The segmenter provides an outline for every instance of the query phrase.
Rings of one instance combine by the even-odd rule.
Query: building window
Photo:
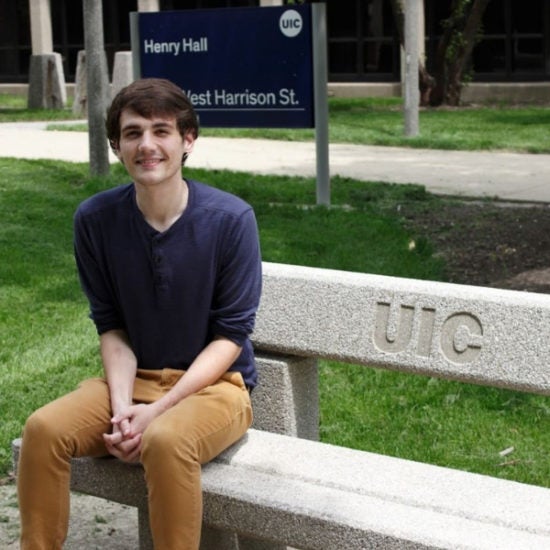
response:
[[[400,69],[399,44],[394,28],[393,14],[388,0],[341,0],[326,2],[327,15],[329,78],[334,81],[398,81]]]
[[[472,57],[473,80],[478,81],[520,81],[547,80],[550,76],[550,3],[546,0],[499,0],[488,4],[484,15],[481,41],[475,46]],[[428,54],[428,70],[434,70],[429,61],[433,58],[442,30],[441,21],[449,16],[451,0],[426,0],[426,47]]]
[[[492,0],[488,5],[483,21],[483,34],[481,42],[474,49],[472,63],[474,81],[525,81],[550,80],[550,0]],[[395,23],[389,0],[326,0],[328,40],[329,76],[330,81],[400,81],[400,47],[395,29]],[[27,82],[31,51],[29,0],[0,0],[0,82]],[[75,76],[78,51],[84,49],[82,3],[71,0],[50,0],[51,4],[54,50],[62,55],[66,80],[71,83]],[[103,0],[105,46],[109,66],[111,70],[115,52],[130,49],[129,24],[128,12],[137,10],[137,0]],[[433,70],[432,64],[442,29],[441,22],[448,17],[452,0],[424,0],[425,13],[426,47],[428,70]],[[160,0],[161,10],[258,6],[260,0]]]
[[[31,54],[30,19],[28,2],[17,2],[13,0],[0,0],[0,81],[10,83],[27,82]]]

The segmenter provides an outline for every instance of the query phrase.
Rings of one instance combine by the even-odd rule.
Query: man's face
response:
[[[179,132],[175,118],[156,116],[149,118],[145,118],[130,110],[124,110],[120,117],[120,139],[118,145],[117,154],[136,184],[151,186],[173,182],[181,182],[181,172],[182,160],[184,153],[189,153],[193,150],[194,138],[189,133],[183,138]]]

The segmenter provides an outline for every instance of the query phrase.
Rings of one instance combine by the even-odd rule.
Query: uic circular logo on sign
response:
[[[285,36],[290,37],[294,37],[298,35],[301,31],[303,26],[303,22],[300,13],[295,10],[289,9],[284,12],[281,16],[279,22],[279,26],[281,31]]]

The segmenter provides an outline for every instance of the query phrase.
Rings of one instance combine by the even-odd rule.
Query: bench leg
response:
[[[139,550],[154,550],[154,546],[150,529],[148,509],[146,505],[145,507],[138,507],[138,520],[139,542]]]
[[[203,523],[201,534],[200,550],[239,550],[238,538],[236,533],[224,530],[209,527]]]
[[[246,539],[242,537],[238,537],[237,534],[229,531],[212,528],[203,524],[202,528],[200,550],[284,550],[287,546],[276,545],[252,539]],[[139,550],[153,550],[154,548],[150,530],[148,513],[147,509],[138,509],[139,537]]]
[[[316,359],[285,355],[271,356],[256,356],[256,362],[261,383],[252,393],[252,402],[254,413],[254,421],[252,427],[260,430],[313,440],[319,440],[318,373],[318,368]]]
[[[235,533],[229,531],[209,527],[203,524],[201,539],[200,550],[287,550],[286,545],[240,536]]]

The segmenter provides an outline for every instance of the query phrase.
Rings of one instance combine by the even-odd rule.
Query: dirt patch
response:
[[[446,276],[448,282],[545,293],[550,292],[550,206],[492,202],[452,201],[443,203],[436,208],[431,204],[424,207],[404,205],[401,210],[408,228],[416,237],[432,243],[436,254],[442,257],[447,265]]]
[[[71,516],[68,536],[63,550],[135,550],[139,547],[138,540],[138,531],[137,508],[121,505],[93,497],[74,493],[71,498]],[[19,550],[19,518],[17,504],[16,488],[12,480],[4,480],[0,488],[0,550]]]

